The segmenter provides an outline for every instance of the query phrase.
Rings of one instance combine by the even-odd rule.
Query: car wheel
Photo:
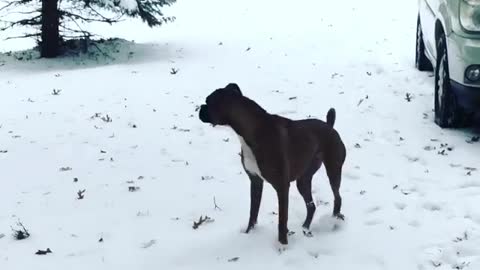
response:
[[[418,70],[423,71],[432,71],[433,67],[431,63],[427,57],[425,53],[425,47],[422,30],[419,16],[417,19],[416,44],[415,65]]]
[[[456,97],[451,89],[450,82],[448,60],[445,35],[442,33],[437,42],[437,63],[435,71],[435,122],[442,128],[456,128],[464,126],[468,124],[468,118],[464,111],[458,103]]]

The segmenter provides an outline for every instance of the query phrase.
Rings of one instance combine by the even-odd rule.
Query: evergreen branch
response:
[[[117,22],[119,22],[119,18],[120,20],[121,16],[118,17],[118,19],[111,19],[106,17],[99,12],[91,6],[89,5],[85,6],[87,7],[92,11],[93,11],[94,14],[98,16],[104,20],[104,22],[106,22],[110,24]]]
[[[0,11],[2,11],[10,7],[19,3],[21,1],[13,1],[15,2],[10,2],[4,6],[0,8]]]
[[[141,2],[137,0],[138,5],[138,9],[135,14],[131,14],[133,16],[137,14],[141,17],[143,21],[147,23],[149,27],[158,26],[175,20],[175,17],[165,17],[160,8],[165,5],[170,5],[175,1],[163,2],[150,2],[152,1]]]
[[[83,34],[85,35],[83,36],[86,36],[84,37],[92,35],[88,32],[83,30],[82,28],[76,20],[72,17],[69,18],[80,30],[77,30],[71,29],[67,27],[62,24],[61,26],[65,29],[66,29],[75,33],[75,32],[79,32]]]
[[[90,37],[94,36],[94,35],[86,31],[79,29],[81,30],[70,28],[65,26],[61,26],[59,27],[63,29],[63,32],[68,32],[66,31],[73,33],[78,33],[82,35],[76,36],[72,36],[62,35],[62,37],[81,37],[85,38],[86,37]]]
[[[21,11],[9,12],[9,14],[18,14],[27,15],[36,13],[40,13],[42,11],[39,9],[35,9],[37,10],[27,11]]]
[[[26,4],[32,1],[33,0],[19,0],[15,1],[1,1],[8,4],[3,5],[5,6],[0,7],[0,11],[3,11],[9,9],[10,7],[14,7]]]
[[[20,36],[15,36],[6,38],[3,40],[19,39],[23,38],[38,37],[40,36],[40,33],[35,33],[33,34],[27,34]]]
[[[68,35],[64,34],[63,33],[62,38],[71,39],[76,39],[85,38],[85,36],[83,35]]]
[[[101,19],[91,18],[85,17],[81,15],[76,14],[63,10],[60,11],[60,16],[61,18],[65,17],[65,16],[73,19],[77,19],[88,23],[91,22],[103,22],[111,24],[114,23],[119,22],[118,20],[104,17],[102,15]]]
[[[3,27],[0,28],[1,31],[9,29],[18,25],[24,26],[27,25],[33,26],[42,24],[41,23],[41,15],[39,15],[29,19],[25,19],[13,22],[9,21],[4,21],[0,20],[1,21],[7,24],[7,26]]]

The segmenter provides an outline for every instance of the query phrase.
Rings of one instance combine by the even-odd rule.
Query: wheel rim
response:
[[[452,126],[458,121],[457,118],[458,105],[455,96],[451,94],[449,87],[450,87],[449,81],[448,70],[447,56],[445,50],[439,63],[438,67],[437,98],[438,110],[445,122],[446,126]]]
[[[418,66],[420,57],[421,49],[422,34],[421,31],[420,24],[418,24],[417,27],[417,34],[416,51],[416,63]]]
[[[442,103],[443,96],[445,92],[445,79],[446,75],[445,64],[445,54],[444,54],[439,64],[438,79],[437,85],[438,91],[437,100],[439,108],[441,111],[443,108],[443,101]]]

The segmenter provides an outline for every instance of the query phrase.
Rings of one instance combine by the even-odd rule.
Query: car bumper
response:
[[[449,69],[450,78],[459,83],[470,86],[476,86],[480,87],[480,82],[474,84],[468,83],[465,79],[465,71],[469,66],[474,65],[480,65],[480,34],[478,39],[466,38],[452,32],[448,37],[447,42]]]
[[[453,32],[448,36],[447,43],[449,72],[452,90],[454,91],[461,106],[467,109],[480,109],[480,82],[474,83],[468,82],[465,77],[465,72],[468,67],[472,65],[480,65],[480,39],[465,38]]]
[[[475,111],[480,110],[480,87],[468,86],[457,82],[451,79],[450,83],[451,89],[454,93],[456,97],[459,104],[464,108],[468,110]]]

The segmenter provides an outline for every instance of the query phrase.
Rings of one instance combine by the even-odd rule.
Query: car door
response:
[[[438,6],[438,0],[420,0],[419,7],[420,20],[422,27],[423,37],[425,45],[427,57],[431,60],[435,59],[436,52],[435,31],[435,18],[436,18],[433,7]]]

